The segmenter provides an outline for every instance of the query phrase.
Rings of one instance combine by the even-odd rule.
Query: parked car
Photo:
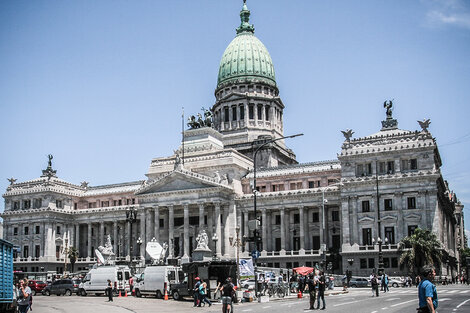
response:
[[[255,287],[255,279],[246,279],[248,280],[241,281],[241,286],[245,289],[254,289]]]
[[[400,277],[389,277],[389,286],[396,287],[403,287],[405,283],[405,282],[404,278]]]
[[[370,286],[370,284],[367,278],[353,277],[352,277],[350,281],[349,286],[352,288],[362,287],[366,287]]]
[[[77,294],[78,295],[79,290],[79,286],[82,281],[80,280],[82,279],[72,279],[73,285],[73,293]]]
[[[43,289],[48,285],[43,281],[37,280],[29,280],[28,285],[30,287],[32,295],[35,296],[37,292],[38,293],[42,293]]]
[[[55,294],[59,296],[64,295],[71,296],[74,289],[74,284],[72,280],[70,279],[61,279],[53,282],[52,284],[48,285],[43,289],[42,294],[45,295],[50,296],[51,294]]]

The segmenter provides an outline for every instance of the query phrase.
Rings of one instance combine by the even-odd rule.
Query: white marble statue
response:
[[[196,239],[197,243],[197,244],[196,250],[210,250],[208,246],[208,242],[209,240],[205,230],[201,230]]]

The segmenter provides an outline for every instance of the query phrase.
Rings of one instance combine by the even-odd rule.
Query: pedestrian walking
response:
[[[113,292],[112,283],[110,279],[108,279],[107,282],[107,286],[106,290],[108,297],[108,302],[113,302]]]
[[[371,282],[372,290],[372,296],[374,296],[374,293],[378,298],[379,294],[379,290],[378,281],[376,274],[372,274]]]
[[[193,289],[193,294],[194,302],[193,307],[194,307],[198,306],[200,302],[199,291],[199,287],[201,283],[199,277],[196,277],[195,280],[196,282]]]
[[[309,297],[310,303],[309,309],[313,311],[316,299],[316,283],[314,279],[313,273],[311,273],[308,278],[306,283],[307,283],[309,293]]]
[[[20,280],[19,283],[18,297],[17,301],[18,307],[20,313],[27,313],[29,308],[30,308],[31,290],[29,286],[28,285],[27,280]]]
[[[384,288],[383,290],[384,292],[388,292],[389,290],[389,279],[388,275],[384,273],[382,278],[383,288]]]
[[[323,271],[320,271],[320,273],[318,281],[318,286],[317,305],[317,309],[321,308],[320,307],[320,300],[322,300],[322,302],[323,306],[322,306],[321,310],[325,310],[326,308],[325,300],[324,296],[326,284],[326,280]]]
[[[233,312],[232,302],[232,298],[235,291],[234,290],[234,285],[233,285],[230,277],[226,279],[225,284],[220,288],[221,292],[222,298],[221,296],[222,304],[222,313]]]
[[[421,271],[421,275],[422,279],[418,286],[419,307],[417,313],[435,313],[438,306],[438,299],[436,287],[432,282],[436,274],[434,267],[429,265],[424,265]]]
[[[199,291],[199,297],[200,299],[198,307],[201,307],[201,304],[204,304],[205,307],[206,302],[209,306],[209,307],[213,304],[208,300],[207,295],[207,283],[202,279],[200,280]]]

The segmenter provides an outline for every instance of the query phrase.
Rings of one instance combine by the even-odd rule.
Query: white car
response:
[[[240,283],[242,288],[247,289],[254,289],[255,287],[255,279],[249,279],[247,280],[241,281],[241,283]]]

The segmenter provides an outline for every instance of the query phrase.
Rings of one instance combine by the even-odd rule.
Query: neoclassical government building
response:
[[[464,246],[463,206],[449,187],[440,170],[442,164],[436,141],[428,130],[430,120],[419,122],[420,130],[401,130],[392,115],[392,102],[385,103],[384,121],[377,121],[377,133],[354,139],[352,130],[344,130],[345,141],[338,143],[337,159],[299,164],[293,151],[287,147],[283,139],[283,111],[285,107],[279,95],[273,64],[268,50],[254,34],[254,27],[249,22],[250,12],[245,3],[240,13],[241,23],[221,59],[215,94],[215,103],[212,107],[213,127],[193,127],[185,131],[183,143],[175,143],[174,155],[152,159],[145,180],[90,187],[86,182],[76,184],[61,180],[53,167],[52,156],[39,178],[21,182],[12,181],[4,194],[3,236],[18,247],[14,268],[25,271],[55,270],[62,272],[64,265],[64,247],[71,246],[78,248],[79,258],[74,269],[84,269],[96,262],[94,250],[105,243],[105,238],[109,235],[118,260],[150,259],[144,248],[147,242],[153,239],[169,245],[168,258],[190,261],[200,230],[206,230],[209,238],[218,237],[208,245],[219,258],[235,258],[237,251],[236,238],[252,237],[255,216],[254,205],[254,151],[265,144],[256,156],[256,183],[257,217],[261,220],[258,263],[273,267],[311,266],[322,261],[337,273],[350,269],[354,275],[367,275],[378,267],[378,241],[381,236],[385,271],[396,276],[407,272],[399,266],[398,242],[418,227],[430,229],[437,235],[448,257],[440,271],[443,276],[459,272],[458,248]],[[244,242],[239,250],[241,257],[250,257],[254,243]],[[136,209],[135,223],[126,220],[126,212]]]

